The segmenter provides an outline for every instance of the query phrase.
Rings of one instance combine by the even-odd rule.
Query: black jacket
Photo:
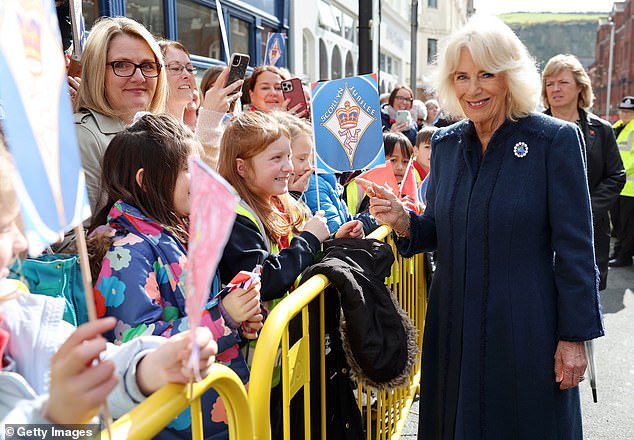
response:
[[[330,440],[354,440],[365,438],[363,422],[352,390],[357,387],[351,378],[360,383],[384,389],[403,384],[409,377],[418,351],[415,329],[390,292],[384,285],[384,278],[389,274],[394,258],[390,246],[376,240],[366,239],[335,239],[324,243],[324,255],[321,261],[308,268],[301,280],[307,280],[314,274],[325,274],[331,283],[325,292],[326,372],[326,437]],[[309,305],[311,345],[311,414],[312,438],[321,438],[320,425],[320,377],[318,304],[314,302]],[[291,438],[304,438],[300,412],[291,403]],[[300,334],[297,322],[294,329],[291,321],[291,333]]]
[[[291,240],[288,248],[282,250],[278,253],[269,253],[269,240],[249,218],[241,215],[237,215],[231,234],[224,249],[219,265],[219,271],[221,282],[224,286],[241,270],[252,271],[256,264],[262,264],[261,285],[261,300],[266,301],[282,297],[293,284],[298,276],[314,261],[314,257],[320,247],[319,239],[309,232],[303,232]]]
[[[586,144],[586,153],[588,161],[588,181],[590,192],[593,215],[597,218],[605,217],[620,193],[626,181],[626,175],[612,128],[609,123],[593,114],[580,109],[581,124]],[[584,124],[584,115],[586,123]]]
[[[316,274],[324,274],[339,294],[341,307],[343,314],[340,328],[342,341],[352,376],[357,382],[379,389],[389,389],[406,383],[413,368],[418,349],[416,342],[416,330],[409,318],[399,305],[391,291],[385,286],[384,281],[389,274],[395,258],[389,245],[374,239],[336,239],[324,244],[324,255],[321,261],[311,266],[304,274],[302,278],[307,279]]]

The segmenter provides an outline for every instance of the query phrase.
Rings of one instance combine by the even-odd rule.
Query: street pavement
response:
[[[625,268],[610,268],[607,289],[601,292],[601,300],[606,336],[595,340],[594,346],[597,375],[597,385],[598,403],[593,403],[589,380],[582,381],[580,388],[584,430],[584,439],[589,440],[634,440],[634,266]],[[416,439],[418,422],[418,400],[413,405],[401,438],[409,440]]]

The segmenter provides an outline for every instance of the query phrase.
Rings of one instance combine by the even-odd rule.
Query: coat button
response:
[[[347,373],[347,369],[346,368],[342,368],[342,370],[341,370],[343,374],[346,374]]]

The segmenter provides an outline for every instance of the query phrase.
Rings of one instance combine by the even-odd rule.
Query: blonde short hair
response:
[[[535,110],[538,103],[540,91],[540,79],[535,62],[524,45],[510,28],[500,20],[491,16],[473,16],[467,24],[449,37],[444,43],[438,59],[437,82],[437,95],[443,109],[454,115],[465,117],[465,115],[456,96],[454,86],[454,76],[462,49],[467,49],[482,70],[495,74],[504,74],[508,88],[507,99],[507,118],[513,120],[526,116]]]
[[[121,117],[120,112],[115,111],[109,103],[106,97],[105,82],[107,54],[110,43],[115,36],[123,34],[145,41],[153,53],[157,63],[163,64],[163,58],[160,47],[154,38],[144,26],[130,18],[122,17],[103,17],[94,24],[86,43],[81,60],[82,66],[81,84],[75,103],[75,112],[84,109],[90,109],[110,117]],[[164,110],[167,93],[167,82],[165,72],[161,67],[159,71],[155,93],[146,111],[153,113],[160,113]]]
[[[546,90],[546,78],[557,75],[565,70],[569,70],[574,78],[577,85],[581,87],[578,97],[578,107],[587,109],[592,106],[595,97],[592,88],[590,79],[582,64],[575,55],[565,54],[559,54],[552,57],[547,63],[542,74],[542,87],[541,96],[542,102],[545,108],[550,108]]]

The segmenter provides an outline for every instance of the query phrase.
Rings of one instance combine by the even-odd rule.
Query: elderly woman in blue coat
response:
[[[436,249],[437,267],[431,287],[423,344],[419,439],[582,439],[582,427],[578,385],[586,369],[584,341],[604,335],[598,297],[597,273],[593,251],[591,211],[581,133],[575,125],[534,113],[540,95],[540,78],[525,46],[507,26],[493,17],[475,18],[448,39],[439,61],[438,94],[444,108],[467,119],[438,131],[434,136],[427,207],[422,217],[406,210],[398,198],[385,188],[367,183],[371,199],[370,211],[380,222],[390,225],[397,236],[399,253],[406,256]]]

